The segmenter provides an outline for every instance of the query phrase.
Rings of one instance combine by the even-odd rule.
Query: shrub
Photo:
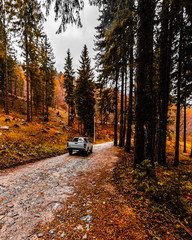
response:
[[[182,192],[181,175],[179,171],[172,172],[164,171],[161,177],[157,178],[155,173],[155,169],[152,165],[150,160],[146,160],[139,164],[134,171],[134,177],[133,184],[136,189],[143,197],[148,199],[152,202],[156,203],[157,205],[161,205],[161,209],[170,213],[177,215],[177,217],[183,218],[186,214],[186,205],[181,193]]]

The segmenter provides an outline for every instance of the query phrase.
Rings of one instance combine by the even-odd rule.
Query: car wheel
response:
[[[93,146],[90,151],[91,154],[93,151]]]
[[[87,151],[85,151],[85,154],[84,152],[85,156],[88,156],[89,150],[87,148]]]
[[[69,155],[72,155],[73,150],[71,148],[69,151]]]

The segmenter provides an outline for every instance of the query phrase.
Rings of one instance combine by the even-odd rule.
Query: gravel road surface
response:
[[[52,219],[54,211],[59,209],[69,196],[75,194],[75,187],[71,187],[70,183],[74,177],[81,176],[81,173],[88,170],[95,170],[103,168],[107,162],[107,164],[114,164],[118,159],[114,153],[114,151],[110,154],[109,148],[113,148],[112,143],[102,143],[94,146],[93,153],[86,157],[78,154],[74,154],[70,157],[68,153],[60,156],[39,161],[35,163],[29,164],[12,169],[0,171],[0,239],[3,240],[13,239],[11,240],[30,239],[30,232],[33,228],[35,224],[46,221],[50,221]]]

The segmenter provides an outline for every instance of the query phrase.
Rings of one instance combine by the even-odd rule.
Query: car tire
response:
[[[73,151],[72,149],[69,149],[69,155],[72,155]]]
[[[88,148],[87,151],[84,152],[84,155],[87,156],[88,156],[89,150]]]
[[[91,154],[93,151],[93,146],[90,151]]]

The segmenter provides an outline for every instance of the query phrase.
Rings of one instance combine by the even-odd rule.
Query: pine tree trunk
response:
[[[156,4],[154,0],[153,0],[149,2],[148,9],[148,14],[146,26],[145,33],[145,47],[148,48],[147,51],[145,58],[145,71],[146,77],[145,75],[146,81],[144,90],[145,92],[144,101],[144,105],[145,121],[147,133],[146,140],[145,144],[146,158],[151,160],[151,161],[153,165],[154,149],[153,137],[154,133],[153,131],[154,129],[154,125],[155,121],[154,116],[154,101],[153,70],[153,42],[154,42],[153,38],[153,34],[155,9],[155,4]]]
[[[5,94],[5,114],[7,115],[9,114],[8,103],[8,74],[7,59],[7,41],[5,38],[5,86],[4,90]]]
[[[30,122],[30,98],[29,93],[30,95],[29,80],[29,61],[28,56],[29,58],[28,45],[28,38],[26,34],[25,35],[25,50],[26,60],[25,58],[26,62],[26,75],[27,91],[27,122]]]
[[[70,105],[68,103],[68,127],[70,124]]]
[[[127,120],[127,67],[125,67],[125,93],[124,100],[125,98],[124,102],[125,100],[124,113],[124,120],[123,135],[123,142],[125,145],[125,136],[126,132]]]
[[[102,113],[103,111],[101,109],[100,118],[101,125],[103,125],[103,114]]]
[[[178,71],[178,75],[177,92],[177,106],[176,123],[176,135],[175,152],[174,165],[176,168],[179,164],[179,146],[180,128],[180,107],[181,101],[180,97],[181,89],[181,83],[182,59],[182,46],[183,28],[183,10],[182,8],[181,19],[181,27],[180,32],[179,49],[179,54]]]
[[[104,108],[100,107],[100,120],[102,126],[103,124],[103,109]],[[99,93],[100,101],[102,97],[102,89],[100,85],[100,89]]]
[[[33,121],[33,93],[32,86],[30,86],[31,94],[31,99],[30,103],[31,107],[31,121]]]
[[[172,20],[168,18],[170,17],[169,10],[169,3],[165,0],[163,1],[162,14],[161,20],[162,28],[161,33],[160,54],[160,68],[159,99],[159,113],[158,134],[158,144],[157,148],[158,154],[157,159],[159,164],[164,165],[162,166],[167,166],[166,159],[166,142],[167,124],[168,106],[169,96],[170,86],[169,88],[170,82],[170,70],[171,54],[172,32]],[[170,24],[170,30],[168,27]]]
[[[5,114],[7,115],[9,114],[8,103],[8,73],[7,58],[7,38],[6,27],[5,12],[3,15],[3,23],[4,39],[5,55],[5,77],[4,92],[4,98],[5,96],[4,104]],[[4,6],[2,6],[2,7],[4,11]],[[3,2],[2,4],[4,4]]]
[[[129,52],[129,69],[130,75],[129,92],[129,101],[128,110],[127,115],[128,113],[127,120],[127,134],[125,150],[126,152],[130,153],[131,149],[131,138],[132,130],[133,112],[133,70],[134,56],[133,52],[134,40],[134,33],[133,26],[134,24],[133,19],[132,17],[130,24],[130,35]],[[134,1],[131,0],[130,3],[130,9],[132,9],[134,5]]]
[[[78,119],[78,133],[80,133],[80,129],[79,124],[80,126],[79,121],[79,117]]]
[[[44,107],[45,109],[45,94],[44,83],[43,85],[42,98],[42,114],[43,118],[45,114]]]
[[[121,111],[120,126],[120,137],[119,146],[122,147],[124,146],[123,134],[124,130],[124,72],[122,69],[122,74],[121,89]]]
[[[46,94],[45,99],[46,97],[45,101],[46,105],[46,118],[47,122],[49,118],[48,113],[49,115],[48,109],[49,105],[48,104],[48,80],[46,75]]]
[[[175,151],[174,165],[176,168],[179,164],[179,144],[180,128],[180,84],[181,80],[180,82],[180,77],[178,77],[178,81],[177,96],[177,107],[176,122],[176,136]]]
[[[130,43],[131,44],[130,51],[129,66],[130,64],[130,76],[129,93],[129,104],[128,109],[127,132],[126,146],[125,147],[126,152],[130,153],[131,149],[131,139],[132,129],[133,111],[133,60],[134,62],[133,55],[133,36],[134,38],[133,34]]]
[[[154,18],[155,0],[140,0],[138,6],[138,31],[137,40],[138,38],[137,47],[137,65],[136,82],[135,115],[135,133],[134,156],[134,167],[139,164],[143,161],[145,157],[144,150],[145,146],[144,133],[144,125],[145,123],[148,131],[147,136],[148,143],[147,144],[147,154],[150,159],[152,159],[153,152],[151,138],[152,134],[152,130],[150,124],[152,113],[152,98],[152,74],[153,52],[153,26]]]
[[[117,146],[118,142],[117,129],[118,131],[118,79],[119,75],[118,71],[116,71],[115,82],[116,83],[115,90],[115,116],[114,131],[114,146]]]
[[[14,89],[14,94],[16,98],[17,96],[17,77],[15,81],[14,84],[15,82]]]
[[[187,88],[186,83],[186,79],[185,77],[184,88],[184,124],[183,137],[184,145],[183,152],[186,153],[186,120],[187,122],[186,115],[187,106],[186,99],[186,90],[187,92],[186,86]],[[186,71],[185,72],[186,74]]]
[[[183,135],[184,147],[183,152],[186,153],[186,101],[184,104],[184,137]]]
[[[190,158],[192,158],[192,139],[191,142],[191,149]]]

